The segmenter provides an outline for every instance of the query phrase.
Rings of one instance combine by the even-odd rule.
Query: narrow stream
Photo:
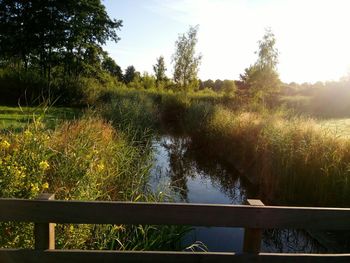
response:
[[[244,178],[233,171],[229,171],[214,161],[205,158],[206,153],[200,153],[190,149],[190,138],[167,135],[163,135],[153,142],[154,154],[154,162],[150,184],[154,192],[165,191],[171,194],[177,202],[227,204],[243,204],[247,198],[255,198],[259,196],[256,189]],[[209,251],[224,252],[241,252],[243,244],[243,228],[211,227],[193,227],[193,230],[184,237],[183,242],[184,246],[188,246],[198,241],[204,244]],[[267,252],[294,252],[317,253],[325,251],[322,247],[304,231],[292,230],[265,230],[263,235],[262,246],[262,251]]]

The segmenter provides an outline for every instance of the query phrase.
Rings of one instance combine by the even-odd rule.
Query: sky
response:
[[[276,45],[279,51],[279,61],[278,70],[281,80],[288,83],[293,81],[297,83],[336,80],[350,73],[350,0],[102,0],[110,17],[123,20],[123,26],[118,34],[122,39],[117,43],[107,42],[105,49],[123,69],[130,65],[134,65],[137,71],[153,73],[152,66],[160,55],[164,56],[168,70],[167,75],[172,77],[173,67],[171,57],[175,50],[175,42],[180,34],[187,32],[190,26],[199,25],[197,52],[202,55],[202,59],[199,72],[199,78],[203,80],[210,79],[239,79],[239,75],[257,59],[255,52],[258,48],[257,42],[261,39],[267,27],[271,28],[276,38]]]

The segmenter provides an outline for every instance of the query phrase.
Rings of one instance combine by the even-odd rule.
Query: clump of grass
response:
[[[126,92],[121,91],[120,93],[116,93],[112,98],[110,103],[102,105],[98,111],[101,112],[104,118],[110,120],[117,129],[123,131],[132,140],[136,140],[140,141],[145,135],[157,127],[158,113],[158,109],[151,97],[147,96],[142,93]]]

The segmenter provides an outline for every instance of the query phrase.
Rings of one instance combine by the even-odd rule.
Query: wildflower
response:
[[[32,136],[33,135],[29,130],[25,130],[24,132],[24,136],[28,138]]]
[[[20,178],[22,174],[21,170],[16,167],[12,167],[11,169],[13,172],[15,176],[16,177]]]
[[[115,228],[115,230],[120,231],[125,231],[126,230],[124,226],[125,225],[116,225]]]
[[[10,147],[10,143],[8,141],[4,140],[0,142],[0,149],[6,150]]]
[[[31,186],[31,191],[35,193],[39,191],[39,188],[37,183],[33,184],[32,182],[30,186]]]
[[[48,182],[45,182],[42,186],[43,189],[48,189],[49,187],[49,186]]]
[[[102,172],[103,171],[105,167],[103,163],[101,163],[97,165],[97,170],[98,172]]]
[[[47,161],[41,161],[39,164],[40,169],[44,171],[48,169],[50,167]]]

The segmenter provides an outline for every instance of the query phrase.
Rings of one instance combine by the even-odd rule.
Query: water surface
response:
[[[242,176],[234,170],[230,170],[224,167],[214,160],[207,158],[207,154],[210,149],[197,151],[192,149],[191,144],[191,140],[187,137],[166,135],[160,137],[153,142],[154,154],[154,162],[150,184],[154,192],[165,191],[171,194],[177,202],[217,204],[243,204],[249,198],[259,198],[258,188],[252,185]],[[185,236],[183,240],[183,245],[188,246],[198,241],[204,244],[209,251],[236,252],[242,251],[244,233],[242,228],[210,227],[194,227],[192,231]],[[314,240],[303,231],[293,230],[265,230],[263,235],[262,246],[262,250],[266,252],[322,252],[323,248]]]

